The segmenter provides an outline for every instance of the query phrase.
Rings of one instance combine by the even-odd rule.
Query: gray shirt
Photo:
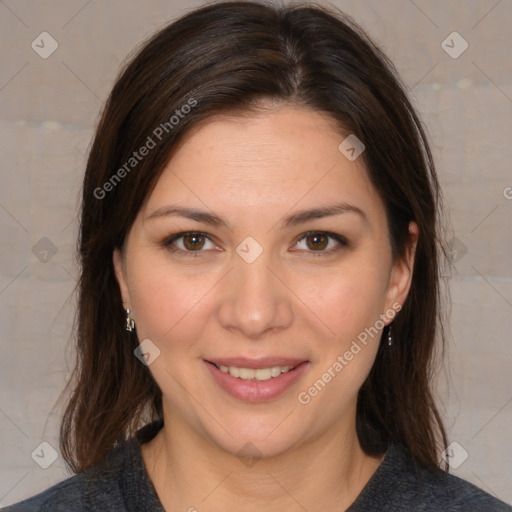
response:
[[[163,426],[161,419],[146,426],[137,432],[136,436],[110,451],[100,463],[51,487],[38,495],[3,509],[2,512],[95,512],[164,512],[154,487],[145,468],[141,453],[140,445],[152,439]],[[442,512],[512,512],[512,507],[500,501],[468,482],[440,470],[434,471],[419,467],[403,447],[393,443],[388,449],[380,466],[347,512]]]

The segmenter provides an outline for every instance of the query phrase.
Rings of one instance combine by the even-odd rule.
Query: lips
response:
[[[248,402],[262,402],[277,398],[288,390],[295,386],[310,366],[309,361],[294,358],[274,357],[257,359],[237,358],[216,358],[212,360],[203,360],[204,365],[212,377],[214,382],[226,393],[237,399]],[[237,367],[241,369],[260,371],[265,368],[290,367],[287,371],[275,377],[263,380],[238,378],[220,369],[224,367]]]

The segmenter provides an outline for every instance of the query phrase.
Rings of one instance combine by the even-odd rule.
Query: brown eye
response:
[[[310,256],[329,256],[349,246],[348,240],[343,236],[335,233],[318,231],[309,231],[311,232],[304,233],[297,242],[296,247]]]
[[[311,234],[306,237],[306,244],[309,249],[316,250],[322,250],[326,248],[328,244],[328,237],[323,234],[317,233],[315,234]]]
[[[198,250],[202,249],[205,243],[205,238],[203,235],[196,233],[190,233],[192,234],[187,234],[183,236],[183,244],[186,249],[191,251]]]
[[[172,235],[162,242],[162,246],[174,253],[180,253],[184,255],[188,254],[189,255],[197,256],[201,255],[209,249],[214,249],[215,245],[207,234],[202,232],[180,232]]]

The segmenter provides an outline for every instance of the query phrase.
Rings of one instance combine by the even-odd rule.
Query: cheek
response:
[[[138,334],[141,341],[146,338],[154,340],[160,348],[169,349],[171,340],[179,340],[181,346],[191,343],[201,327],[202,319],[208,318],[208,296],[213,290],[218,279],[207,273],[197,273],[178,271],[167,264],[158,264],[153,257],[150,264],[142,258],[134,262],[130,289]]]
[[[314,371],[298,399],[301,404],[308,403],[304,413],[312,420],[328,424],[341,415],[354,404],[359,390],[372,368],[379,346],[381,330],[374,328],[383,311],[385,296],[385,278],[376,266],[364,265],[360,268],[346,268],[330,273],[329,278],[315,280],[315,286],[304,284],[303,292],[314,298],[311,307],[326,326],[317,338],[314,352],[317,357]]]
[[[297,295],[303,299],[305,307],[304,314],[309,310],[309,317],[313,311],[326,340],[333,340],[338,350],[353,339],[366,328],[372,326],[383,312],[385,302],[387,277],[386,270],[376,262],[362,259],[357,265],[351,263],[306,277],[304,274],[297,278],[296,286],[298,291]]]

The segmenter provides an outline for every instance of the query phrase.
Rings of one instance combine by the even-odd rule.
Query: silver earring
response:
[[[129,308],[128,308],[124,311],[126,311],[126,325],[125,327],[127,331],[133,331],[135,324],[134,320],[130,317],[130,312],[131,312]]]
[[[388,339],[388,346],[391,346],[392,344],[392,338],[391,329],[391,325],[389,325],[388,328],[387,341]]]

